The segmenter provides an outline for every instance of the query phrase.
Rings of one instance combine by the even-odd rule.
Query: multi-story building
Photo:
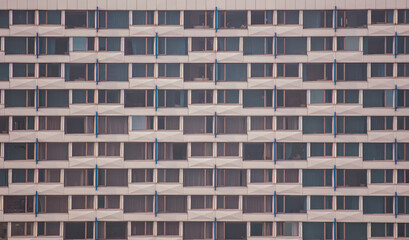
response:
[[[74,0],[0,0],[0,239],[292,239],[316,240],[409,239],[409,0]]]

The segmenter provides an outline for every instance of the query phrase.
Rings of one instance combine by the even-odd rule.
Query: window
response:
[[[0,13],[0,28],[9,28],[9,10],[1,10]]]
[[[367,237],[367,223],[346,223],[338,222],[337,225],[337,239],[343,240],[350,239],[366,239]]]
[[[336,200],[337,204],[337,210],[359,210],[359,196],[337,196]]]
[[[369,160],[392,160],[393,152],[393,143],[363,143],[363,159],[364,161]]]
[[[409,197],[407,196],[399,196],[397,200],[397,213],[400,214],[409,214]]]
[[[359,46],[360,38],[358,37],[351,36],[348,36],[344,37],[337,37],[337,51],[359,51]]]
[[[120,156],[120,143],[118,142],[99,142],[98,145],[98,156],[106,156],[104,157],[116,156],[116,157]]]
[[[153,212],[153,205],[154,197],[151,195],[125,195],[124,197],[123,195],[124,201],[124,213],[144,213]]]
[[[51,10],[43,11],[45,10],[40,10],[39,13],[39,24],[57,25],[61,25],[61,11],[55,10]]]
[[[409,117],[405,116],[398,116],[397,119],[397,129],[400,130],[409,130]]]
[[[66,63],[65,66],[65,81],[94,81],[94,72],[95,64],[87,63]]]
[[[273,91],[271,90],[243,90],[243,106],[244,108],[257,107],[261,107],[263,108],[268,107],[272,107],[273,97]]]
[[[8,169],[0,169],[0,187],[4,187],[8,186],[8,178],[9,180],[8,173]],[[1,230],[1,225],[0,228]],[[0,236],[1,238],[1,233]]]
[[[373,54],[384,54],[382,55],[388,54],[392,54],[393,52],[393,41],[394,37],[390,36],[382,36],[376,37],[372,36],[370,37],[363,37],[363,51],[364,55]]]
[[[33,10],[14,10],[12,11],[13,15],[13,25],[32,24],[36,23],[35,22],[35,11]]]
[[[34,71],[35,65],[36,64],[30,63],[13,63],[13,77],[16,78],[21,77],[23,78],[34,77],[35,69]]]
[[[272,10],[262,11],[261,10],[257,11],[253,10],[255,11],[251,11],[251,25],[272,25],[273,23],[273,12]]]
[[[331,10],[306,10],[304,11],[303,12],[303,28],[332,28],[333,26],[333,11]]]
[[[167,78],[179,78],[180,76],[180,64],[178,63],[159,63],[158,66],[158,77]]]
[[[319,239],[328,240],[333,239],[333,223],[331,222],[304,222],[302,223],[303,229],[303,239],[308,240]]]
[[[187,41],[187,37],[159,37],[158,42],[158,51],[159,55],[187,55],[187,45],[188,47]]]
[[[180,128],[180,117],[178,116],[158,116],[157,120],[158,122],[158,130],[179,130]],[[186,118],[188,118],[187,116]]]
[[[191,39],[192,43],[192,47],[191,51],[195,52],[196,51],[213,51],[213,42],[214,42],[213,38],[209,37],[192,37]]]
[[[95,28],[95,11],[65,11],[65,28]]]
[[[393,77],[393,63],[371,63],[371,77]]]
[[[127,11],[99,11],[99,15],[98,17],[99,23],[99,28],[104,29],[125,29],[129,28],[129,12]]]
[[[213,28],[213,21],[214,11],[184,11],[184,28],[187,29],[193,28],[196,29],[202,29]]]
[[[216,178],[218,187],[233,187],[246,186],[247,184],[246,170],[234,169],[217,169],[216,174],[217,174]]]
[[[4,213],[32,213],[33,211],[34,196],[4,196],[3,202],[4,206],[3,205]]]
[[[0,134],[8,134],[9,132],[9,117],[7,116],[0,116]]]
[[[305,37],[278,37],[277,40],[277,55],[306,55],[307,53],[307,38]]]
[[[397,160],[404,161],[409,161],[409,144],[407,143],[398,143],[397,146]]]
[[[405,9],[398,9],[398,24],[405,24],[409,23],[409,10]]]
[[[99,80],[102,81],[128,81],[129,76],[128,72],[129,66],[128,68],[128,63],[100,63],[99,66]]]
[[[183,169],[183,186],[212,186],[213,184],[213,169]]]
[[[372,184],[381,183],[393,183],[393,170],[391,169],[371,169],[371,182]]]
[[[333,38],[331,37],[311,37],[311,51],[332,51],[333,47]]]
[[[39,40],[39,54],[42,55],[68,55],[69,51],[69,38],[67,37],[40,37]]]
[[[32,169],[12,169],[12,183],[34,183],[34,170]]]
[[[239,196],[235,195],[218,195],[217,198],[217,209],[230,210],[238,210],[239,208]]]
[[[179,169],[158,169],[157,172],[157,183],[179,183]]]
[[[355,104],[359,103],[359,90],[337,90],[337,104]]]
[[[114,186],[128,186],[128,169],[98,169],[98,186],[103,186],[107,187]]]
[[[220,157],[239,156],[239,143],[231,142],[218,142],[217,145],[217,156]]]
[[[332,151],[332,143],[310,143],[310,151],[311,157],[331,157],[333,156]]]
[[[183,225],[183,238],[186,239],[211,239],[212,237],[212,229],[213,223],[211,222],[184,222]]]
[[[37,236],[60,236],[60,222],[38,222],[37,225]]]
[[[94,37],[73,37],[73,51],[94,51],[94,44],[95,40]]]
[[[152,90],[124,90],[124,96],[125,94],[124,101],[124,106],[125,108],[130,107],[153,107],[154,95],[154,91]],[[117,99],[116,97],[116,99],[119,104],[119,100],[120,102],[119,94]],[[118,93],[120,93],[120,90],[118,90]],[[109,99],[109,94],[108,97]]]
[[[213,196],[211,195],[191,195],[191,208],[189,208],[193,210],[200,209],[213,209]]]
[[[132,11],[132,25],[153,25],[154,23],[154,11]]]
[[[273,117],[271,116],[251,116],[250,120],[251,124],[250,129],[253,130],[272,130],[273,128]]]
[[[297,10],[278,10],[277,13],[277,24],[280,25],[285,24],[287,25],[294,24],[298,25],[299,23],[299,11]]]
[[[64,186],[93,186],[94,184],[94,169],[64,169]]]
[[[23,55],[33,55],[34,53],[34,41],[35,41],[34,37],[5,37],[5,54],[8,55],[18,54]]]
[[[367,14],[367,10],[341,10],[337,11],[337,27],[342,28],[366,28],[367,26],[367,18],[368,20]]]
[[[13,130],[34,130],[34,116],[13,116],[12,119],[12,124]]]
[[[101,134],[128,134],[128,116],[99,116],[98,119],[98,133]]]
[[[243,160],[272,160],[273,155],[272,152],[272,143],[243,143]]]
[[[297,222],[277,222],[276,224],[276,228],[277,236],[298,236],[299,234],[299,223]]]
[[[153,55],[154,43],[154,38],[152,37],[126,37],[125,40],[125,55]],[[120,38],[100,38],[100,49],[101,47],[101,41],[103,42],[103,46],[104,50],[111,51],[120,51]]]
[[[302,124],[303,134],[327,134],[332,133],[332,129],[333,125],[332,124],[332,117],[328,116],[303,116],[302,120]]]
[[[89,104],[87,103],[93,104],[94,102],[95,97],[94,96],[94,90],[75,89],[73,89],[72,92],[72,104]],[[100,89],[99,91],[101,91]]]
[[[297,169],[277,169],[277,177],[276,182],[279,183],[299,183],[299,170]]]
[[[346,156],[350,157],[355,156],[357,157],[359,154],[359,143],[337,143],[337,157],[346,157]]]
[[[95,156],[94,153],[94,143],[92,142],[73,142],[72,145],[72,156],[74,157],[79,156],[83,157],[90,156]]]
[[[245,222],[217,222],[216,228],[217,230],[217,239],[246,239],[247,235],[247,223]]]
[[[367,185],[367,170],[353,169],[337,169],[336,176],[337,177],[336,182],[337,186],[342,187],[366,187]]]
[[[247,132],[247,117],[243,116],[217,116],[217,134],[246,134]]]
[[[238,104],[239,102],[239,90],[217,90],[217,103],[220,104]]]
[[[158,143],[158,160],[187,160],[187,143]]]
[[[363,90],[363,106],[364,108],[377,107],[393,107],[393,90]]]
[[[293,77],[298,78],[299,76],[299,64],[297,63],[277,63],[277,77],[289,78],[290,77],[295,78]]]
[[[277,107],[282,107],[286,108],[291,107],[306,107],[307,99],[306,95],[307,91],[305,90],[277,90],[277,100],[276,98],[277,103]]]
[[[323,104],[332,103],[332,90],[310,90],[310,104]]]
[[[213,90],[191,90],[191,104],[213,104]]]
[[[277,213],[306,213],[307,209],[306,208],[306,196],[299,196],[281,195],[277,195]]]
[[[10,160],[33,160],[34,158],[34,143],[6,143],[8,142],[4,143],[4,159],[5,161]]]
[[[393,196],[363,196],[363,213],[366,214],[392,214],[393,212]]]
[[[393,19],[394,11],[392,10],[371,10],[371,24],[391,24],[393,23]]]
[[[251,77],[254,78],[272,78],[273,68],[273,64],[265,63],[251,63]]]
[[[12,237],[27,236],[33,236],[33,229],[34,223],[32,222],[11,222],[11,235]]]
[[[302,172],[302,181],[303,187],[328,187],[332,186],[332,173],[333,173],[331,169],[303,169]]]
[[[333,209],[332,204],[332,196],[311,196],[310,199],[310,206],[311,210],[329,210]]]
[[[217,80],[220,81],[247,81],[247,64],[243,63],[218,63],[217,66]]]
[[[409,237],[409,223],[398,223],[398,228],[397,232],[398,238],[403,237]]]
[[[187,196],[164,195],[160,195],[156,198],[158,198],[158,213],[186,213],[187,211]]]
[[[393,116],[371,116],[371,130],[393,130]]]
[[[272,169],[251,169],[250,172],[250,182],[253,183],[272,183]]]
[[[153,169],[132,169],[132,177],[131,182],[134,183],[153,183]]]
[[[116,221],[114,222],[98,222],[97,228],[98,230],[98,238],[105,239],[126,239],[128,235],[127,230],[127,222],[120,222]]]
[[[68,90],[39,90],[39,107],[42,108],[57,108],[68,107]]]
[[[289,143],[291,142],[283,143],[279,143],[278,141],[276,149],[277,153],[277,160],[305,160],[307,159],[306,152],[306,143]]]
[[[98,195],[98,209],[119,209],[120,205],[120,196],[118,195]]]
[[[92,116],[80,116],[76,117],[66,116],[65,119],[65,134],[85,134],[94,133],[94,117]],[[48,127],[48,122],[47,125]]]
[[[365,115],[364,117],[358,116],[337,116],[336,119],[337,128],[336,130],[338,134],[366,134],[367,132],[367,118]]]
[[[277,130],[299,130],[299,117],[297,116],[277,116]]]
[[[262,55],[273,54],[273,38],[271,37],[244,37],[243,40],[243,55]]]
[[[92,239],[93,237],[93,233],[94,227],[93,222],[64,222],[64,238],[67,239]]]
[[[371,237],[393,237],[394,228],[394,224],[392,223],[371,223]]]
[[[158,107],[172,108],[176,108],[187,107],[187,90],[158,90]]]
[[[272,196],[262,196],[264,195],[258,196],[253,196],[245,195],[247,196],[243,196],[243,213],[271,213],[272,211]]]
[[[9,75],[9,63],[0,63],[0,81],[9,81],[10,76]]]
[[[398,181],[396,182],[401,183],[409,183],[409,170],[398,170],[398,177],[397,175]]]
[[[38,182],[41,183],[60,183],[60,169],[39,169],[38,172]]]
[[[398,63],[397,66],[397,76],[400,77],[409,77],[409,64],[407,63]]]
[[[68,213],[68,196],[58,196],[48,195],[50,196],[39,195],[38,198],[38,212],[41,213]]]
[[[191,145],[191,156],[194,157],[212,157],[213,155],[213,143],[207,142],[192,142]]]
[[[154,122],[154,117],[152,116],[133,116],[131,117],[132,125],[132,130],[152,130],[154,129],[154,125],[153,120]]]
[[[132,77],[135,78],[142,78],[153,77],[154,75],[154,64],[152,63],[132,63]]]
[[[223,29],[235,29],[239,28],[242,29],[247,28],[247,11],[218,11],[218,18],[217,24],[218,22],[218,28]]]
[[[214,68],[214,64],[204,63],[185,63],[183,68],[184,70],[184,81],[206,81],[213,80],[214,73],[213,72]]]
[[[131,236],[152,236],[153,234],[153,222],[131,222]]]
[[[402,107],[406,108],[409,107],[409,90],[398,90],[397,93],[397,107]]]
[[[61,77],[61,64],[59,63],[40,63],[39,66],[39,77],[47,78],[56,77]]]
[[[328,80],[332,80],[332,76],[333,64],[331,63],[303,63],[303,81],[315,81]]]
[[[180,25],[180,12],[178,11],[158,11],[158,25]]]
[[[46,161],[46,160],[50,161],[61,160],[68,160],[68,143],[48,142],[49,143],[40,142],[38,145],[38,160],[42,160]]]
[[[160,236],[179,236],[179,222],[157,222],[157,235]]]

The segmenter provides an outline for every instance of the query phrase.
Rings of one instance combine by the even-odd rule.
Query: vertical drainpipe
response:
[[[158,33],[156,33],[155,38],[155,56],[157,60],[158,57]]]
[[[276,138],[274,138],[274,144],[273,148],[274,154],[274,164],[276,164],[277,154],[276,147],[277,149],[276,144],[277,146]]]
[[[155,147],[154,145],[155,149],[155,164],[157,164],[158,158],[158,145],[157,138],[155,138]]]
[[[395,137],[394,146],[394,155],[395,165],[397,165],[397,140]]]
[[[35,206],[35,217],[37,217],[38,213],[38,193],[36,190],[35,197],[35,204],[34,202]]]
[[[95,168],[95,190],[98,190],[98,165],[96,165]]]
[[[335,6],[334,11],[334,29],[336,33],[337,30],[337,6]]]
[[[217,172],[217,167],[215,163],[214,168],[214,190],[218,189],[217,188],[217,174],[216,176]]]
[[[334,67],[333,65],[334,72],[333,76],[334,80],[334,85],[336,85],[337,75],[336,59],[334,59]]]
[[[215,31],[217,34],[218,26],[218,10],[216,6],[215,8]]]
[[[96,216],[95,218],[94,226],[95,232],[95,234],[94,239],[97,240],[98,236],[97,227],[98,222]]]
[[[39,107],[39,93],[38,84],[36,87],[36,111],[38,111]]]
[[[213,236],[214,234],[213,239],[216,240],[217,239],[216,234],[217,236],[217,220],[218,219],[214,218],[214,231]]]
[[[99,28],[99,9],[100,8],[96,7],[96,32],[98,32]]]
[[[98,112],[96,112],[95,121],[95,130],[96,138],[98,138]]]
[[[274,89],[274,95],[273,93],[274,97],[274,111],[276,111],[277,107],[277,88],[275,84]]]
[[[277,33],[274,33],[274,57],[276,60],[277,56]]]
[[[336,128],[337,130],[336,126],[337,128],[336,123],[337,125],[336,118],[336,112],[334,112],[334,119],[333,124],[334,124],[333,128],[334,134],[334,138],[336,138],[336,133],[337,135]]]
[[[154,212],[156,218],[157,215],[157,191],[155,191],[154,200]]]
[[[38,148],[39,150],[38,145],[39,145],[38,138],[36,138],[35,149],[35,160],[37,165],[38,163]]]
[[[39,56],[39,35],[37,31],[36,38],[36,57],[38,60]]]
[[[217,112],[215,112],[214,117],[214,136],[216,139],[217,135]]]

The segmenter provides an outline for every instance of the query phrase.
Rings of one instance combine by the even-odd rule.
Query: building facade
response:
[[[0,239],[266,239],[317,240],[409,239],[409,0],[73,0],[0,0]]]

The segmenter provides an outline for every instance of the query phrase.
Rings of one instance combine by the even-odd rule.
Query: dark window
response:
[[[217,51],[239,51],[239,42],[240,38],[238,37],[218,37],[217,40]]]
[[[134,78],[138,78],[153,77],[154,75],[154,64],[152,63],[132,63],[132,77]]]
[[[338,134],[366,134],[367,132],[367,118],[366,116],[362,117],[358,116],[340,116],[336,118],[337,129],[336,130]]]
[[[363,90],[363,107],[365,108],[378,107],[393,107],[394,102],[393,99],[393,90]]]
[[[128,134],[128,116],[99,116],[98,119],[98,133],[101,134]]]
[[[306,240],[313,240],[317,239],[328,240],[333,239],[333,223],[331,222],[303,222],[302,224],[303,230],[303,239]]]
[[[272,152],[272,147],[273,149],[272,143],[243,143],[243,160],[272,160],[273,155]]]
[[[282,107],[286,108],[293,107],[306,107],[307,100],[306,95],[307,91],[305,90],[277,90],[277,97],[276,99],[277,103],[277,107]]]
[[[373,160],[392,160],[393,152],[393,143],[363,143],[363,159],[364,161]]]
[[[95,71],[94,72],[95,64],[87,63],[66,63],[65,66],[65,81],[94,81],[94,77]]]
[[[187,42],[188,38],[186,37],[159,37],[158,42],[158,54],[161,55],[187,55],[187,51],[188,46]]]
[[[214,68],[214,64],[206,63],[185,63],[183,69],[184,67],[184,81],[206,81],[213,80],[214,73],[213,72]]]
[[[68,55],[69,51],[69,38],[67,37],[40,37],[39,40],[39,54],[42,55]]]
[[[180,76],[180,64],[178,63],[159,63],[158,66],[158,77],[163,78],[179,78]]]
[[[359,210],[359,197],[357,196],[337,196],[336,201],[336,206],[337,210]]]
[[[126,108],[129,107],[153,107],[154,95],[154,91],[152,90],[125,90],[124,92],[125,96],[124,101],[125,101],[124,105]]]
[[[371,130],[393,130],[393,116],[371,116]]]
[[[303,28],[332,28],[333,26],[333,11],[331,10],[306,10],[304,11],[303,12]]]
[[[1,10],[0,13],[0,28],[9,28],[9,10]]]
[[[286,77],[284,78],[293,77],[299,77],[299,64],[297,63],[278,63],[277,66],[277,77]]]
[[[272,78],[273,68],[273,64],[265,63],[252,63],[251,66],[251,77],[254,78]]]
[[[219,187],[236,187],[243,186],[241,187],[247,186],[247,181],[246,170],[234,169],[217,169],[216,173],[217,185]]]
[[[340,10],[338,11],[337,12],[337,27],[342,28],[366,28],[367,26],[367,10]]]
[[[35,96],[34,90],[5,90],[5,107],[34,107],[34,94]]]
[[[299,23],[299,11],[297,10],[278,10],[277,13],[277,24],[282,25],[280,24],[285,24],[289,25],[290,24],[294,24],[298,25]]]
[[[104,186],[108,187],[115,186],[119,187],[120,186],[128,186],[128,169],[98,169],[98,186]]]
[[[35,11],[33,10],[13,10],[13,25],[30,24],[34,24],[35,22]]]
[[[244,37],[243,40],[243,54],[246,55],[263,55],[272,54],[273,52],[273,38],[271,37]]]
[[[5,161],[10,160],[30,160],[34,159],[34,143],[6,143],[8,142],[4,143],[4,159]]]
[[[333,68],[333,64],[331,63],[303,63],[303,81],[315,81],[328,80],[332,80],[333,72],[332,74]]]
[[[353,36],[350,36],[346,37],[337,37],[337,51],[359,51],[360,46],[359,48],[360,37]]]
[[[158,11],[158,25],[180,25],[180,11]]]
[[[218,19],[217,24],[218,22],[218,28],[223,29],[238,29],[236,28],[242,29],[247,28],[248,23],[247,22],[247,11],[218,11]]]
[[[311,196],[310,199],[310,208],[313,210],[328,210],[333,209],[332,204],[332,196]]]
[[[213,45],[214,39],[210,37],[192,37],[191,39],[192,43],[192,47],[191,51],[213,51]]]
[[[237,90],[217,90],[217,103],[220,104],[238,104],[239,102],[239,91]]]
[[[377,183],[393,183],[393,170],[391,169],[372,169],[371,172],[371,182],[372,184]]]
[[[129,77],[128,72],[129,68],[129,64],[127,63],[101,63],[100,62],[98,71],[99,75],[99,81],[128,81]]]
[[[127,11],[99,11],[99,17],[98,15],[99,24],[99,28],[104,29],[120,29],[129,28],[129,12]]]
[[[278,142],[277,145],[277,160],[306,160],[307,158],[307,144],[305,143],[290,143],[292,142],[282,143]]]
[[[392,214],[393,212],[393,198],[395,197],[389,196],[363,196],[363,213],[366,214]]]
[[[191,104],[213,104],[213,90],[191,90]]]
[[[13,76],[14,78],[21,77],[25,78],[30,77],[34,77],[34,69],[35,67],[33,63],[13,63]]]
[[[355,104],[359,103],[359,90],[337,90],[337,104]]]
[[[371,63],[371,77],[393,77],[393,63]]]
[[[367,185],[367,170],[353,169],[337,169],[336,176],[337,177],[336,182],[337,186],[344,187],[366,187]]]
[[[393,22],[394,10],[371,10],[371,24],[392,24]]]
[[[98,38],[99,42],[99,51],[121,51],[121,38],[119,37],[100,37]],[[129,54],[128,53],[128,49],[126,45],[128,37],[125,40],[125,55]],[[141,45],[141,51],[143,51],[142,49],[143,45]]]
[[[184,11],[184,28],[187,29],[193,28],[196,29],[200,29],[213,28],[213,21],[214,11]]]
[[[152,37],[126,37],[125,40],[125,55],[153,55],[154,43],[154,38]],[[112,39],[110,44],[108,41],[104,47],[106,47],[109,52],[110,47],[110,45],[112,49],[113,46]],[[119,48],[115,48],[118,49],[114,51],[120,51],[120,38],[118,38]],[[101,42],[101,37],[100,39],[100,44]],[[109,37],[108,40],[110,39]],[[101,49],[101,44],[100,47]]]
[[[325,134],[332,133],[332,128],[333,126],[332,121],[332,117],[328,116],[303,116],[302,120],[302,124],[303,134]]]
[[[133,21],[132,25],[153,25],[154,23],[154,11],[132,11],[132,21]]]
[[[305,37],[278,37],[277,40],[277,55],[306,55],[307,53],[307,38]]]
[[[18,54],[29,55],[34,53],[35,40],[34,37],[5,37],[5,53],[6,55],[11,54],[9,55]]]
[[[273,91],[271,90],[243,90],[243,106],[244,108],[261,107],[261,108],[272,107],[273,97]]]
[[[302,172],[302,183],[303,187],[328,187],[332,186],[332,174],[333,174],[332,170],[328,169],[303,169]]]
[[[68,28],[94,28],[95,26],[95,11],[65,11],[65,27]]]
[[[0,63],[0,81],[8,81],[10,76],[9,75],[9,63]]]
[[[187,103],[188,99],[187,98],[187,90],[158,90],[158,107],[171,108],[182,108],[187,107]]]
[[[364,55],[373,54],[381,54],[383,55],[388,54],[392,54],[393,52],[393,41],[394,37],[390,36],[385,36],[387,37],[381,36],[377,37],[373,36],[369,37],[363,37],[363,51]]]
[[[166,143],[160,142],[162,143],[158,143],[158,152],[157,157],[158,155],[158,160],[187,160],[187,143]]]
[[[299,196],[281,195],[277,195],[277,213],[305,213],[307,212],[306,205],[306,196]]]
[[[40,63],[39,66],[39,77],[44,77],[48,78],[55,77],[61,77],[61,64],[59,63]]]
[[[268,10],[264,11],[260,10],[256,11],[257,10],[253,10],[252,12],[251,10],[251,25],[272,25],[273,23],[273,12],[272,10]]]
[[[61,25],[61,11],[55,10],[51,10],[43,11],[45,10],[40,10],[39,13],[39,24],[60,25]]]
[[[89,186],[93,186],[94,184],[94,169],[64,169],[64,186],[85,186],[83,187]]]
[[[332,51],[333,47],[333,38],[331,37],[311,37],[311,51]]]
[[[89,103],[93,104],[95,99],[94,95],[95,91],[93,90],[77,89],[79,90],[76,89],[72,90],[72,104],[85,104]]]

